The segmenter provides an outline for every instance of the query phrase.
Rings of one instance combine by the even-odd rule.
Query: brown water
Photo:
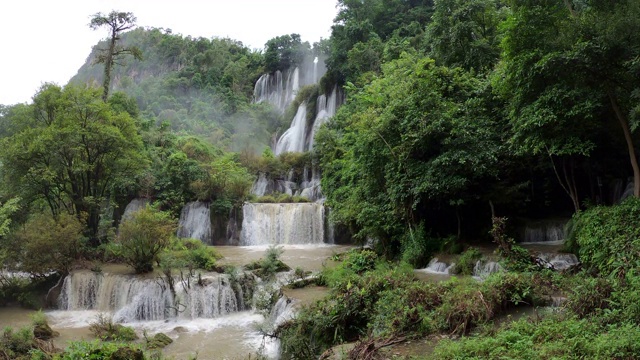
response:
[[[124,324],[134,328],[141,338],[145,330],[151,335],[162,331],[175,341],[164,349],[164,354],[170,358],[185,359],[197,354],[198,360],[229,359],[247,359],[250,354],[255,354],[262,350],[266,356],[275,357],[277,350],[276,344],[263,338],[257,330],[258,325],[263,321],[262,315],[247,311],[212,319],[174,320],[137,322]],[[61,335],[55,339],[54,344],[59,348],[65,348],[71,340],[94,340],[88,326],[98,317],[99,312],[90,310],[82,311],[69,311],[51,310],[46,312],[51,328]],[[302,246],[285,246],[280,259],[294,269],[298,267],[310,271],[319,271],[324,266],[334,266],[335,262],[329,260],[333,255],[349,250],[352,246]],[[265,255],[266,247],[241,247],[223,246],[215,248],[225,257],[220,262],[225,264],[242,265],[259,259]],[[31,325],[30,316],[34,311],[14,307],[0,308],[0,329],[6,326],[18,327]],[[308,304],[324,296],[328,290],[322,287],[311,286],[303,289],[285,290],[287,296],[299,300],[299,304]],[[119,274],[132,274],[131,268],[123,265],[102,265],[103,272]],[[154,277],[158,274],[150,274],[145,276]]]

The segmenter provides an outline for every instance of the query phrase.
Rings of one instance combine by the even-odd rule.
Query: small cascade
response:
[[[440,262],[437,258],[433,258],[424,270],[424,271],[428,273],[439,274],[449,274],[450,270],[454,265],[455,267],[455,263],[448,264],[444,262]]]
[[[277,142],[275,154],[278,155],[287,152],[305,152],[305,143],[307,128],[307,122],[306,118],[307,114],[307,110],[306,103],[304,103],[299,106],[296,114],[291,124],[290,128],[285,131]]]
[[[277,328],[279,326],[285,322],[294,318],[296,314],[295,301],[283,295],[278,300],[272,309],[269,316],[268,320],[273,329]]]
[[[502,266],[498,262],[492,261],[488,261],[478,260],[474,267],[473,273],[473,277],[481,279],[484,279],[490,275],[504,270]]]
[[[542,221],[528,224],[524,229],[524,233],[522,243],[533,244],[555,244],[562,243],[565,238],[565,230],[566,220],[554,220],[550,221]]]
[[[294,100],[300,85],[299,70],[296,66],[294,70],[287,71],[283,74],[280,70],[272,74],[263,74],[258,80],[254,88],[254,103],[268,102],[282,113],[284,113],[289,104]]]
[[[124,212],[122,216],[121,221],[129,220],[132,216],[132,214],[142,209],[148,204],[149,204],[149,200],[148,199],[140,198],[136,198],[131,201],[125,208]]]
[[[336,114],[336,110],[343,101],[343,97],[336,85],[329,95],[329,97],[323,94],[318,97],[316,102],[317,110],[317,114],[310,132],[308,150],[312,151],[316,134],[320,127]]]
[[[324,220],[325,222],[324,206],[319,203],[246,203],[243,208],[243,218],[240,245],[244,246],[257,245],[288,244],[321,244],[325,242]]]
[[[115,322],[147,321],[174,318],[192,319],[197,318],[213,318],[244,310],[245,306],[242,300],[243,296],[235,291],[226,275],[204,276],[200,285],[193,283],[187,286],[176,278],[176,297],[174,298],[166,282],[159,278],[146,278],[138,276],[103,273],[97,273],[89,271],[77,271],[70,274],[64,281],[58,301],[59,308],[63,310],[95,310],[111,313]],[[176,309],[182,310],[176,314]]]
[[[258,178],[253,185],[251,191],[251,193],[256,195],[259,196],[263,196],[274,191],[272,190],[273,186],[272,181],[269,180],[264,173],[260,173],[259,177]]]
[[[566,253],[541,253],[536,256],[545,264],[548,264],[548,267],[559,271],[563,271],[579,265],[580,263],[578,259],[574,254]]]
[[[197,201],[187,203],[182,210],[179,221],[179,227],[176,235],[181,238],[192,238],[201,240],[205,244],[212,244],[212,235],[210,214],[209,205],[206,203]]]

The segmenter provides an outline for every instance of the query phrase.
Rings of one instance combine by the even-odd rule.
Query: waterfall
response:
[[[550,221],[541,221],[528,224],[524,229],[523,243],[539,243],[550,244],[563,242],[565,238],[565,232],[564,228],[566,224],[566,220],[552,220]]]
[[[325,242],[324,220],[324,206],[319,203],[284,203],[270,204],[248,203],[243,206],[243,219],[240,245],[246,246],[253,245],[288,244],[321,244]]]
[[[197,201],[188,203],[183,207],[179,221],[179,227],[176,235],[181,238],[192,238],[201,240],[203,243],[210,244],[212,243],[212,237],[210,213],[209,206],[207,203]]]
[[[132,214],[142,209],[148,204],[149,204],[149,199],[137,198],[131,201],[125,208],[124,212],[121,219],[122,221],[130,219],[132,216]]]
[[[447,263],[438,261],[438,258],[433,258],[429,263],[427,267],[423,270],[428,273],[441,274],[449,274],[450,269],[454,266],[455,266],[455,262],[449,265]]]
[[[227,276],[218,274],[202,277],[202,286],[194,282],[188,286],[176,279],[176,297],[174,298],[164,280],[157,278],[94,272],[84,270],[72,272],[64,281],[58,301],[59,308],[63,310],[95,310],[111,313],[115,322],[120,322],[162,320],[175,317],[188,319],[201,318],[212,318],[243,310],[245,306],[242,300],[242,294],[236,293]],[[176,308],[182,311],[176,314]]]
[[[317,109],[317,114],[313,124],[309,138],[309,145],[308,149],[310,152],[313,148],[316,134],[322,124],[326,123],[329,119],[335,115],[338,107],[343,100],[341,95],[340,95],[337,87],[335,85],[328,98],[323,94],[319,96],[316,103]]]
[[[498,262],[490,261],[478,260],[475,265],[473,271],[473,277],[480,279],[483,279],[494,273],[499,272],[504,270],[502,266]]]
[[[290,128],[286,130],[277,142],[275,154],[278,155],[285,152],[301,152],[305,151],[305,145],[307,122],[306,118],[307,114],[306,103],[304,103],[299,106],[296,114],[291,124]]]

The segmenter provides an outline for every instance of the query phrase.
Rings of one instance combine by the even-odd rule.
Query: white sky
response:
[[[107,37],[106,28],[94,31],[88,27],[90,16],[98,12],[108,13],[112,10],[131,12],[138,18],[137,25],[172,29],[174,34],[190,35],[194,37],[227,37],[241,41],[251,48],[262,49],[267,40],[280,35],[298,33],[304,41],[314,42],[330,36],[330,28],[337,11],[336,0],[127,0],[0,0],[0,103],[5,105],[28,102],[43,82],[54,82],[64,86],[85,61],[93,46],[101,39]]]

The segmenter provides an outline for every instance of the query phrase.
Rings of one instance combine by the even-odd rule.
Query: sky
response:
[[[315,42],[330,35],[330,28],[337,11],[336,0],[82,0],[0,0],[0,86],[0,104],[6,105],[29,102],[42,83],[50,81],[64,86],[86,60],[94,44],[108,36],[106,28],[93,31],[89,27],[90,16],[98,12],[107,13],[113,10],[131,12],[136,16],[138,26],[171,29],[174,34],[190,35],[194,37],[228,37],[239,41],[253,49],[262,49],[267,40],[284,34],[299,33],[303,41]]]

